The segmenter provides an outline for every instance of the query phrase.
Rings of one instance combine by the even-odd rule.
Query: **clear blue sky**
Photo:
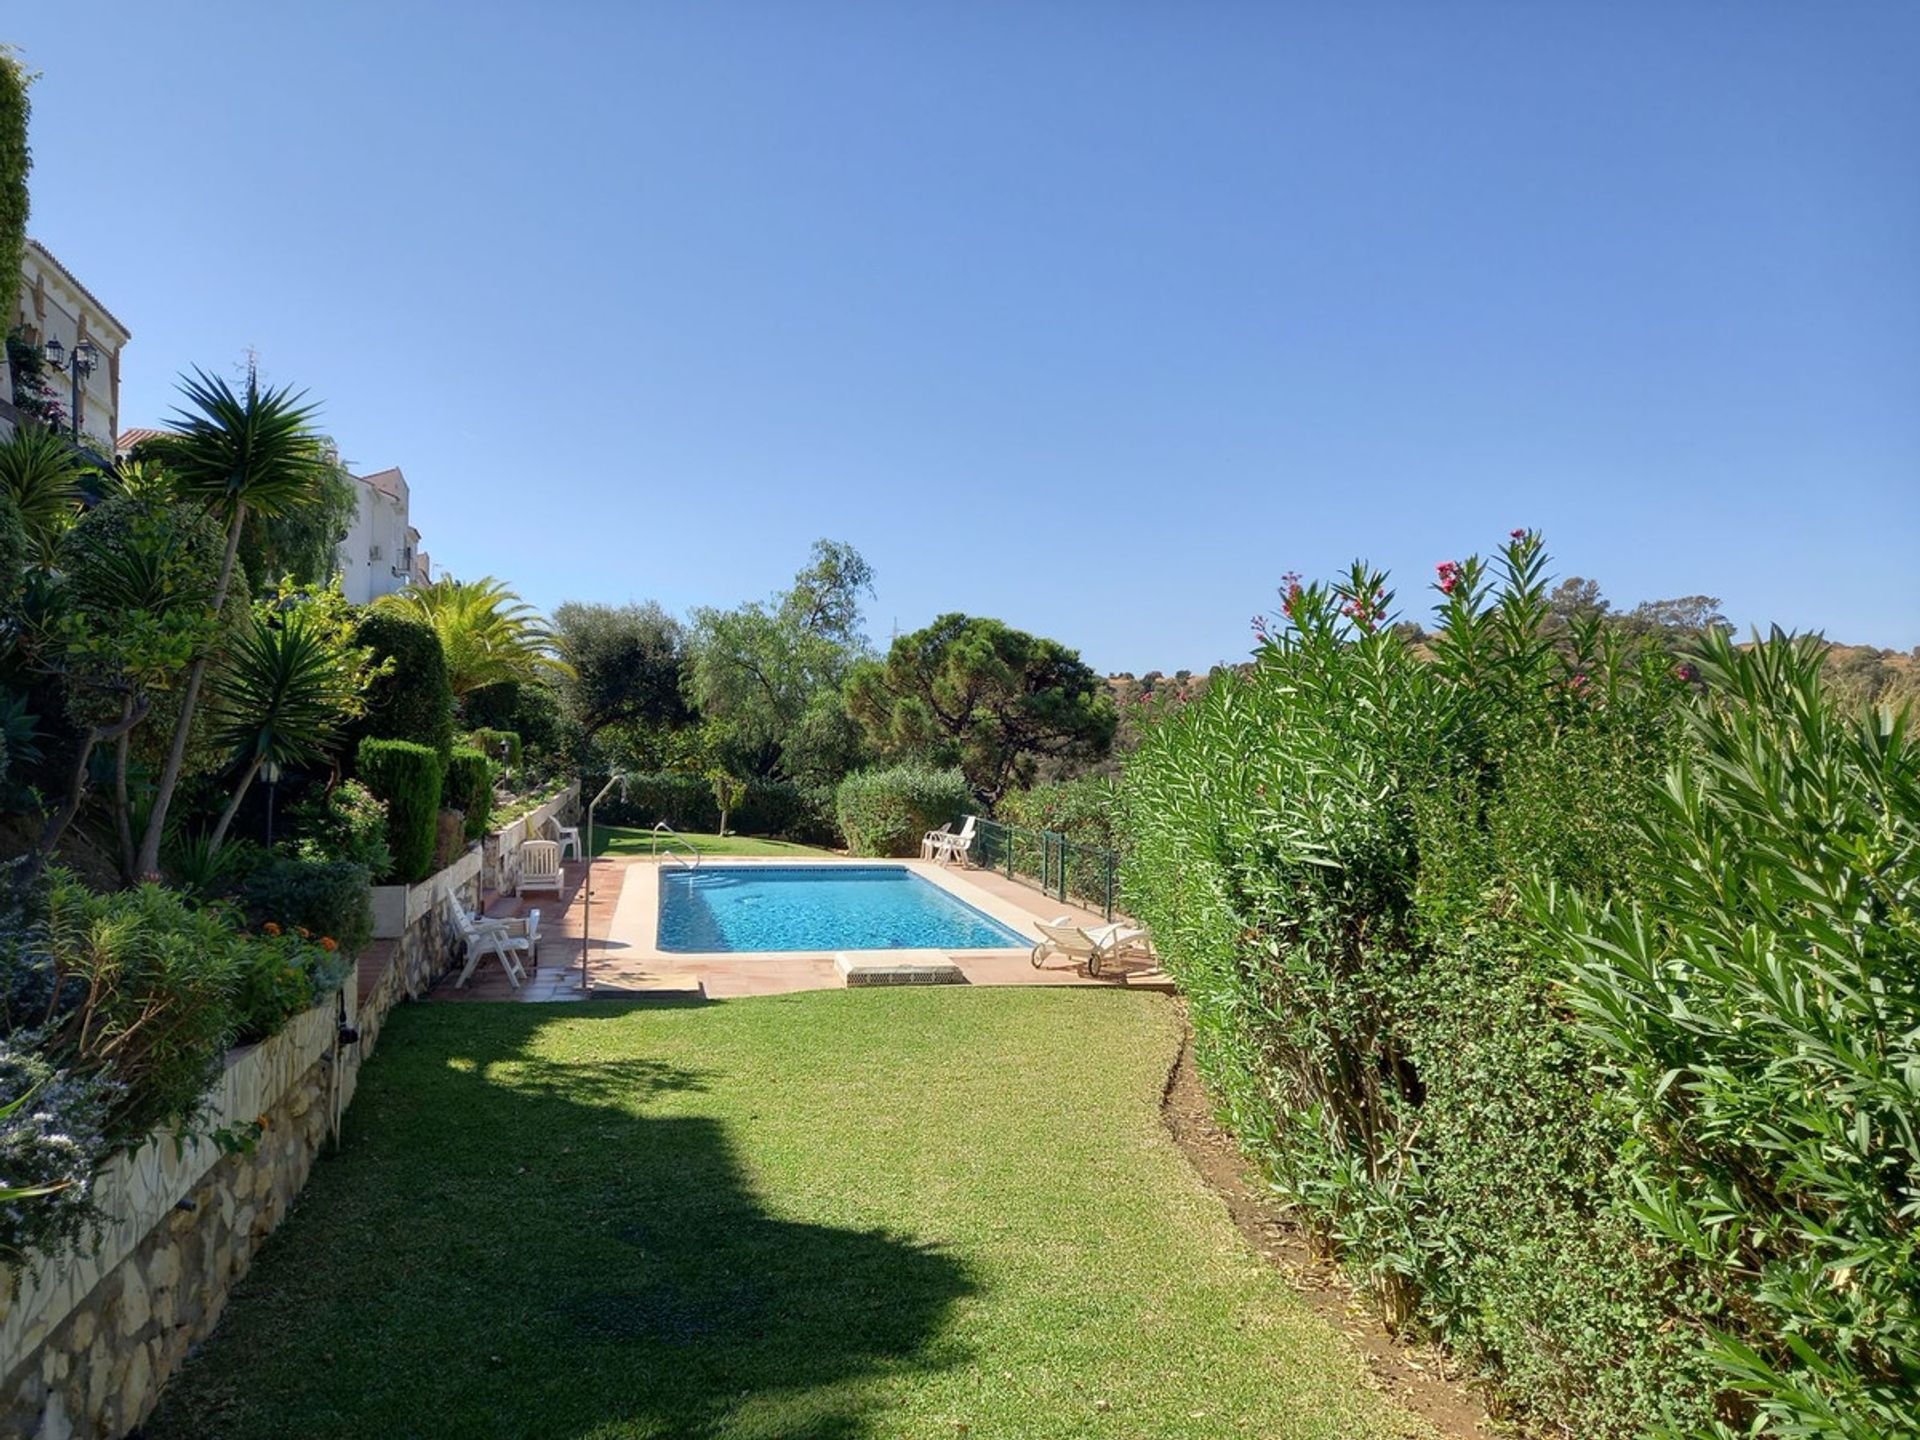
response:
[[[311,387],[346,455],[361,467],[403,466],[431,554],[458,574],[509,577],[531,600],[658,598],[674,610],[764,593],[789,576],[816,535],[853,541],[878,570],[875,635],[959,608],[1055,634],[1104,669],[1194,668],[1241,655],[1282,571],[1329,572],[1359,554],[1395,569],[1403,605],[1422,609],[1433,564],[1539,525],[1564,572],[1597,576],[1617,602],[1700,591],[1724,596],[1730,616],[1906,648],[1920,633],[1920,5],[1668,3],[666,3],[212,5],[123,3],[11,7],[3,29],[36,69],[32,228],[134,329],[122,392],[128,425],[158,421],[183,366],[229,368],[252,345],[270,378]]]

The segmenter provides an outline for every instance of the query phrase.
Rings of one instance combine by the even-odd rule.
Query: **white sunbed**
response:
[[[1053,922],[1035,924],[1044,938],[1033,949],[1030,960],[1037,969],[1052,955],[1063,954],[1078,962],[1084,962],[1089,977],[1098,976],[1103,963],[1132,955],[1150,956],[1152,952],[1147,932],[1143,929],[1121,923],[1084,927],[1075,924],[1069,916],[1063,915]]]

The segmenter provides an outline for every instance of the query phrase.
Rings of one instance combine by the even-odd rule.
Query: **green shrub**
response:
[[[36,1047],[50,1065],[78,1076],[97,1076],[116,1085],[102,1132],[115,1143],[138,1139],[157,1126],[186,1126],[199,1111],[236,1029],[232,1000],[236,976],[236,944],[232,929],[217,911],[197,909],[178,893],[153,884],[110,895],[97,894],[63,873],[53,872],[44,901],[44,923],[28,935],[15,937],[0,986],[11,1028],[44,1022]]]
[[[1571,956],[1567,996],[1600,1054],[1644,1231],[1640,1240],[1687,1259],[1711,1294],[1712,1357],[1737,1394],[1736,1425],[1690,1424],[1685,1433],[1829,1436],[1852,1440],[1920,1433],[1920,940],[1920,749],[1904,717],[1862,706],[1844,716],[1824,696],[1822,642],[1774,635],[1743,651],[1718,632],[1704,638],[1697,670],[1712,700],[1692,714],[1693,747],[1658,793],[1642,880],[1628,901],[1601,908],[1571,889],[1537,886],[1529,907]]]
[[[384,876],[392,867],[392,854],[388,843],[389,809],[363,782],[349,780],[313,795],[293,808],[290,815],[296,837],[296,855],[307,862],[343,861],[361,865],[373,876]]]
[[[329,935],[289,929],[248,938],[237,948],[233,999],[236,1043],[252,1043],[266,1038],[323,998],[339,989],[351,967],[348,948]]]
[[[1443,570],[1432,655],[1417,652],[1389,626],[1385,578],[1359,567],[1338,586],[1290,586],[1284,615],[1246,673],[1221,672],[1202,695],[1152,725],[1128,768],[1121,807],[1129,847],[1123,898],[1189,996],[1198,1061],[1242,1141],[1279,1191],[1372,1289],[1393,1321],[1438,1335],[1495,1376],[1514,1407],[1586,1437],[1636,1436],[1667,1421],[1691,1431],[1713,1416],[1718,1388],[1696,1338],[1708,1304],[1689,1256],[1646,1243],[1635,1217],[1637,1175],[1622,1159],[1629,1125],[1591,1103],[1594,1042],[1571,1022],[1560,989],[1567,967],[1551,937],[1521,917],[1520,896],[1541,879],[1602,905],[1642,884],[1650,864],[1642,833],[1692,695],[1667,658],[1587,625],[1572,631],[1551,621],[1536,537],[1518,534],[1499,558],[1497,588],[1477,560]]]
[[[254,924],[270,922],[290,931],[308,930],[315,936],[333,938],[348,956],[357,955],[371,937],[372,923],[369,870],[362,864],[348,861],[319,862],[278,857],[257,870],[246,880],[240,896]]]
[[[479,838],[488,829],[493,797],[493,764],[481,750],[470,747],[456,747],[451,753],[446,767],[443,791],[443,804],[462,813],[464,838],[469,841]]]
[[[431,625],[382,610],[366,610],[355,627],[355,643],[371,650],[374,662],[392,662],[366,689],[367,711],[351,731],[349,743],[364,737],[406,741],[427,746],[443,756],[452,747],[455,701],[442,641]]]
[[[520,768],[523,758],[522,737],[516,732],[482,727],[474,729],[467,737],[467,743],[484,754],[492,761],[512,769]]]
[[[375,796],[387,803],[389,817],[388,844],[394,861],[383,882],[413,884],[432,874],[446,761],[437,750],[411,741],[368,738],[359,743],[358,774]]]
[[[995,818],[1012,825],[1060,834],[1077,843],[1109,849],[1119,849],[1121,841],[1119,790],[1114,781],[1106,776],[1088,776],[1007,793],[996,807]]]
[[[965,775],[957,767],[943,770],[907,764],[855,773],[842,781],[835,794],[839,825],[853,854],[868,856],[916,856],[925,832],[956,821],[975,803]]]

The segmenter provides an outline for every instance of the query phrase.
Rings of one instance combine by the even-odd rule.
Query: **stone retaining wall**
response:
[[[107,1221],[94,1250],[32,1260],[13,1273],[0,1267],[0,1440],[125,1436],[149,1415],[164,1382],[217,1321],[232,1287],[298,1195],[321,1148],[337,1126],[389,1010],[408,994],[423,994],[452,961],[454,940],[441,899],[450,890],[469,908],[477,902],[482,858],[477,845],[452,866],[406,892],[392,963],[364,995],[351,974],[345,987],[262,1043],[233,1052],[196,1128],[197,1136],[260,1126],[250,1150],[226,1154],[210,1139],[156,1134],[137,1149],[117,1156],[101,1171],[96,1196]],[[342,1041],[343,1023],[359,1038]]]

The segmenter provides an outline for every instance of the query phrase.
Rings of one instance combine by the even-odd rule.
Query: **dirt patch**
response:
[[[1164,1093],[1162,1115],[1171,1136],[1204,1181],[1225,1203],[1234,1222],[1259,1254],[1289,1278],[1313,1310],[1334,1325],[1361,1351],[1375,1380],[1387,1392],[1451,1440],[1472,1440],[1513,1432],[1492,1422],[1484,1405],[1458,1377],[1456,1368],[1440,1348],[1395,1340],[1364,1297],[1327,1258],[1316,1255],[1306,1236],[1254,1174],[1233,1138],[1215,1122],[1215,1108],[1193,1068],[1190,1033],[1184,1037]]]

